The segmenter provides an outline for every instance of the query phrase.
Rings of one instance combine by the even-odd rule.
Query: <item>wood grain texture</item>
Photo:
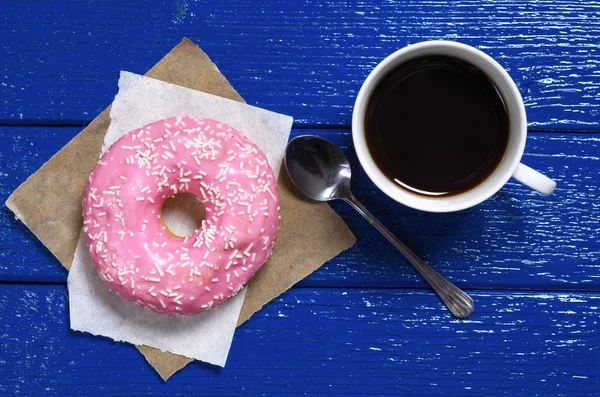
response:
[[[455,321],[432,294],[410,290],[292,289],[270,304],[240,328],[235,336],[227,366],[222,370],[195,362],[164,384],[133,347],[69,330],[65,286],[37,286],[1,285],[0,290],[0,333],[3,347],[0,351],[0,395],[37,396],[192,396],[279,395],[284,396],[369,395],[452,396],[593,396],[599,391],[600,378],[598,374],[600,330],[597,320],[600,295],[591,293],[528,293],[473,292],[478,309],[468,321]]]
[[[533,192],[515,182],[511,183],[489,201],[473,209],[451,214],[429,214],[405,208],[378,191],[361,170],[353,152],[349,130],[310,130],[294,129],[291,135],[318,134],[340,145],[349,156],[355,179],[353,185],[356,196],[395,233],[438,270],[465,288],[531,288],[544,290],[567,289],[599,290],[600,286],[600,187],[596,181],[600,172],[600,134],[562,134],[532,133],[528,140],[524,162],[558,180],[558,187],[554,196],[546,197]],[[343,203],[335,203],[334,208],[348,223],[358,240],[356,246],[331,261],[299,285],[306,286],[424,287],[425,285],[406,261],[356,213]],[[4,164],[0,170],[0,200],[4,200],[24,179],[79,131],[73,128],[38,127],[1,127],[0,132],[0,158]],[[0,215],[0,280],[16,282],[65,282],[66,273],[44,248],[5,208]]]
[[[0,17],[0,123],[86,123],[109,104],[117,89],[118,72],[122,69],[143,73],[185,36],[200,44],[232,84],[249,103],[291,115],[302,125],[349,125],[352,105],[359,87],[370,70],[388,54],[408,44],[431,39],[451,39],[473,45],[490,54],[509,70],[524,96],[531,128],[600,130],[600,51],[598,44],[600,33],[600,3],[596,0],[508,0],[496,1],[476,0],[380,1],[376,0],[308,1],[285,0],[281,2],[236,0],[226,2],[175,0],[154,2],[109,0],[88,2],[56,1],[26,2],[8,0],[3,3]]]

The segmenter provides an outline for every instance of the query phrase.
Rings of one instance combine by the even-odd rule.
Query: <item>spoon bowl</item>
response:
[[[343,194],[350,190],[351,169],[347,158],[341,149],[323,138],[312,136],[299,136],[290,141],[285,151],[285,164],[292,181],[301,192],[311,199],[318,201],[327,201],[335,199],[341,199]]]

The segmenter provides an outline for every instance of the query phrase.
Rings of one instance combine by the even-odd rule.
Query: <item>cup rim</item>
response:
[[[409,45],[387,56],[370,72],[361,87],[355,101],[352,116],[352,133],[353,143],[360,163],[371,181],[389,197],[402,204],[419,210],[431,212],[454,212],[472,207],[488,199],[504,186],[511,177],[519,163],[524,151],[527,132],[527,124],[524,104],[518,88],[506,70],[491,57],[478,49],[462,43],[443,40],[432,40]],[[511,127],[509,140],[514,140],[510,155],[508,147],[495,171],[476,187],[468,191],[455,195],[436,198],[421,196],[407,191],[393,184],[377,167],[367,147],[364,128],[365,112],[372,91],[389,70],[406,61],[422,55],[442,54],[447,55],[443,50],[457,52],[450,55],[473,64],[484,71],[492,79],[503,96],[509,117],[509,124],[511,118],[515,118],[516,130]]]

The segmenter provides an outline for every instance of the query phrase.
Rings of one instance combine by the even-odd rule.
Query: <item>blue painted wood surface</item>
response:
[[[311,130],[295,129],[292,135],[319,134],[340,145],[350,158],[355,180],[353,185],[357,197],[433,266],[460,285],[471,288],[522,288],[548,290],[553,289],[600,289],[600,210],[600,186],[596,183],[600,170],[600,134],[585,134],[531,133],[529,139],[524,160],[531,166],[545,171],[559,183],[555,195],[546,197],[533,192],[516,182],[511,183],[489,201],[473,209],[452,214],[426,214],[400,206],[377,190],[361,169],[352,148],[349,130]],[[300,284],[306,286],[425,287],[424,283],[404,258],[384,239],[374,232],[370,225],[343,202],[334,206],[348,223],[358,238],[357,246],[336,258]],[[0,177],[0,200],[5,200],[13,190],[79,131],[75,128],[0,127],[0,141],[8,143],[0,149],[0,155],[13,165]],[[7,208],[0,216],[0,259],[0,281],[42,281],[65,282],[66,272],[20,222],[16,221]],[[37,261],[45,264],[36,266]]]
[[[36,2],[4,0],[0,17],[0,50],[5,72],[0,74],[0,87],[5,101],[0,109],[0,121],[24,123],[89,122],[113,100],[115,81],[121,68],[142,74],[151,67],[185,35],[203,47],[248,103],[292,115],[300,124],[349,125],[352,104],[362,82],[370,70],[388,54],[408,44],[431,39],[451,39],[476,46],[493,56],[508,69],[520,88],[528,107],[530,126],[538,128],[599,129],[600,51],[597,40],[600,35],[599,1],[590,0],[500,1],[432,0],[392,1],[368,0],[329,1],[315,0],[249,1],[175,0],[151,2],[114,0],[82,1],[59,0]]]
[[[179,0],[148,3],[139,1],[21,2],[10,0],[0,3],[0,197],[1,201],[112,101],[120,69],[143,73],[185,36],[197,41],[249,103],[295,116],[294,134],[318,134],[340,145],[352,161],[355,194],[398,235],[442,273],[473,294],[477,307],[474,317],[462,322],[452,319],[403,258],[343,203],[333,205],[357,235],[357,244],[266,307],[237,331],[227,367],[223,371],[195,362],[164,384],[132,346],[69,331],[65,282],[67,274],[34,236],[3,207],[0,217],[0,396],[62,396],[329,395],[333,394],[459,396],[600,396],[600,338],[599,334],[600,266],[600,2],[587,0],[525,1],[446,0],[412,1],[234,1],[222,2]],[[473,209],[454,214],[425,214],[402,207],[376,190],[357,164],[348,127],[355,94],[371,68],[383,57],[406,44],[437,38],[457,40],[482,48],[508,69],[525,97],[531,131],[523,161],[559,181],[555,196],[546,198],[512,182],[489,201]]]
[[[597,321],[600,295],[585,293],[511,293],[472,291],[479,308],[467,321],[453,320],[448,312],[439,310],[438,300],[427,292],[389,289],[292,289],[266,307],[239,329],[235,335],[227,367],[219,369],[195,362],[164,384],[133,347],[69,330],[66,290],[64,286],[0,286],[0,335],[4,335],[4,349],[0,357],[0,395],[75,396],[154,395],[158,396],[273,395],[289,396],[370,395],[445,396],[594,396],[600,387],[597,370],[600,325]]]

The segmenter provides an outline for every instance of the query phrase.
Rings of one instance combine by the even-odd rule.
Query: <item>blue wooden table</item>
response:
[[[509,1],[465,0],[393,1],[365,0],[202,1],[182,0],[149,3],[123,0],[29,2],[5,0],[0,5],[0,196],[1,202],[113,100],[120,69],[143,74],[186,35],[203,48],[248,103],[293,116],[296,121],[292,135],[319,134],[339,144],[352,160],[355,195],[432,266],[474,296],[477,311],[467,321],[454,320],[402,256],[360,217],[343,204],[333,206],[357,235],[357,244],[268,305],[236,332],[227,366],[223,370],[195,362],[164,383],[133,346],[69,331],[65,269],[5,207],[0,213],[0,396],[190,396],[277,395],[544,396],[600,396],[600,47],[600,2],[591,0]],[[410,43],[439,38],[461,41],[478,47],[498,60],[512,74],[526,102],[530,133],[523,161],[559,182],[554,196],[544,197],[516,183],[510,183],[489,201],[471,210],[450,214],[428,214],[405,208],[379,192],[360,169],[353,151],[349,126],[353,101],[365,76],[384,56]]]

